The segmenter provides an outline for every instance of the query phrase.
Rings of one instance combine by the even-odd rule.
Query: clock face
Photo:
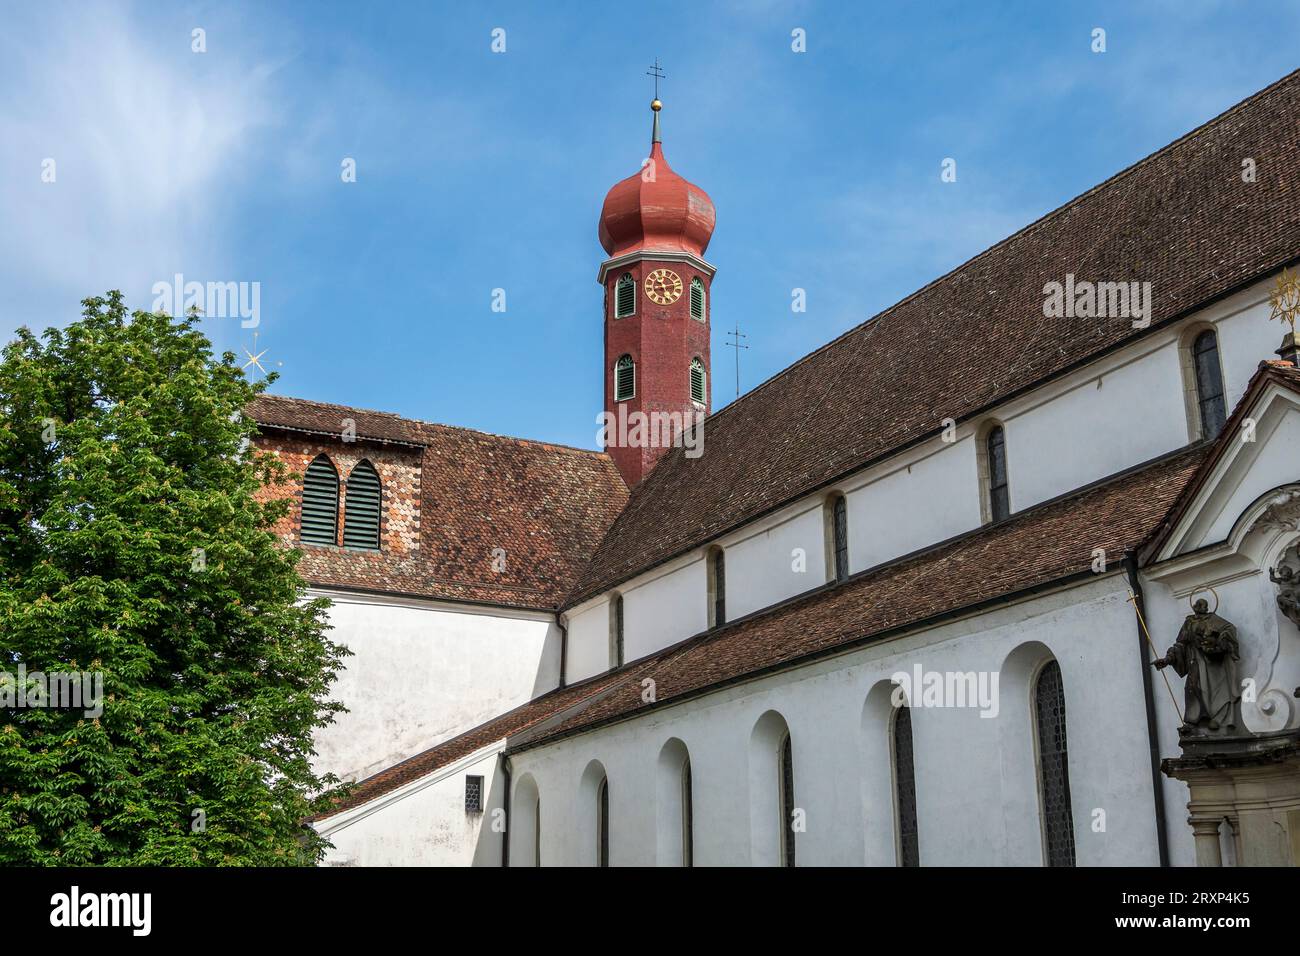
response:
[[[661,305],[668,305],[678,300],[683,293],[683,283],[680,277],[668,269],[661,268],[653,271],[647,276],[644,284],[646,295],[655,303]]]

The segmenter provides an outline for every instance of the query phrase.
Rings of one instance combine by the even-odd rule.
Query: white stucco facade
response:
[[[330,598],[330,638],[352,651],[330,693],[350,709],[316,735],[317,765],[321,772],[333,772],[345,780],[359,780],[452,737],[558,686],[561,636],[553,614],[495,609],[341,591],[317,590],[309,596]]]

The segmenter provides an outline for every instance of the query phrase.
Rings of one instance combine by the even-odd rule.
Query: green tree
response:
[[[81,320],[37,337],[24,327],[0,356],[0,671],[103,672],[103,715],[87,716],[84,710],[0,706],[0,864],[135,865],[311,865],[328,845],[303,824],[335,780],[312,771],[312,733],[344,708],[327,695],[346,650],[327,639],[326,601],[306,601],[295,552],[281,546],[271,529],[289,505],[285,495],[266,491],[288,481],[279,459],[254,452],[255,425],[241,413],[265,384],[250,384],[229,352],[217,360],[194,315],[180,319],[126,309],[120,292],[85,300]]]

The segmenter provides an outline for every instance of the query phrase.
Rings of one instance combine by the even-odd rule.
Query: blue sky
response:
[[[596,220],[606,189],[638,168],[649,144],[649,63],[661,58],[665,153],[676,170],[711,193],[719,220],[707,257],[718,267],[713,296],[714,407],[734,398],[733,354],[723,335],[738,319],[751,347],[740,360],[743,391],[1047,212],[1294,69],[1300,4],[1251,2],[981,3],[394,3],[2,3],[0,19],[0,331],[67,323],[83,297],[120,287],[134,307],[150,308],[153,284],[181,272],[188,280],[260,282],[262,362],[282,374],[274,392],[593,448],[601,399],[602,325]],[[206,331],[223,350],[254,344],[236,319],[210,319]],[[942,160],[957,159],[957,182],[940,181]],[[793,288],[806,289],[807,312],[790,311]],[[341,182],[343,158],[356,159],[357,182]],[[492,289],[506,289],[507,312],[492,312]],[[1095,27],[1106,30],[1106,53],[1090,50]],[[793,29],[806,30],[806,53],[791,51]],[[492,53],[492,30],[505,29],[506,52]],[[191,52],[193,29],[205,30],[206,53]],[[44,159],[56,160],[56,181],[41,182]]]

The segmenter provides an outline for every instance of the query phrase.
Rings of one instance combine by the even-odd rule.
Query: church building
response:
[[[649,159],[606,193],[598,224],[603,335],[604,450],[584,450],[270,394],[253,404],[262,450],[280,456],[301,479],[280,537],[301,552],[311,596],[331,599],[331,638],[353,651],[331,695],[350,709],[317,736],[318,766],[356,785],[312,825],[333,843],[327,865],[617,866],[1204,865],[1300,861],[1300,734],[1300,385],[1295,327],[1300,286],[1288,271],[1300,260],[1300,72],[1294,73],[1105,181],[798,361],[716,413],[710,408],[714,203],[667,162],[655,99]],[[1225,783],[1218,745],[1247,768]],[[1268,777],[1262,747],[1291,777]]]

